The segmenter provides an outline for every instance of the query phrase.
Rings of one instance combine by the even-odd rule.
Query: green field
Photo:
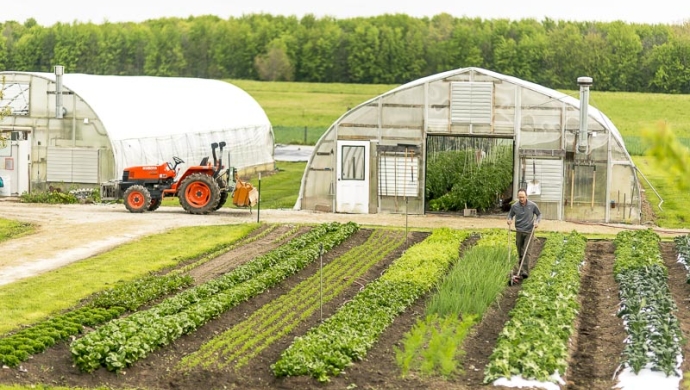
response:
[[[399,85],[375,85],[278,82],[268,82],[244,80],[227,80],[244,90],[257,100],[266,112],[274,128],[277,144],[303,144],[314,145],[320,136],[344,113],[362,103],[394,88]],[[646,147],[640,137],[642,130],[655,130],[660,123],[670,127],[686,146],[690,146],[690,95],[674,95],[620,92],[599,92],[594,88],[590,95],[590,104],[606,114],[616,126],[625,140],[630,153],[634,155],[642,155]],[[579,91],[567,91],[562,92],[579,99]]]

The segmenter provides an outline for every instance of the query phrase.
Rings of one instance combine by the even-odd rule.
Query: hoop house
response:
[[[9,177],[12,184],[11,194],[16,195],[36,189],[44,189],[51,185],[91,186],[120,177],[124,168],[136,165],[156,165],[178,156],[189,165],[195,165],[211,153],[211,143],[223,141],[227,143],[225,162],[243,171],[273,168],[273,134],[271,125],[263,109],[248,93],[224,81],[190,78],[134,76],[107,76],[80,74],[42,73],[5,71],[0,73],[3,80],[3,96],[0,104],[9,114],[0,121],[0,131],[12,139],[0,152],[0,157],[13,163],[0,167],[0,176]]]
[[[341,116],[319,140],[305,170],[296,209],[349,213],[398,213],[423,214],[429,208],[425,202],[428,174],[427,168],[434,153],[450,144],[477,144],[476,157],[479,162],[492,148],[510,146],[512,155],[512,182],[506,192],[515,197],[519,188],[530,188],[530,199],[538,204],[545,218],[559,220],[639,223],[641,206],[640,186],[635,167],[615,126],[604,113],[587,104],[586,125],[580,126],[580,100],[554,90],[517,78],[478,68],[463,68],[418,79],[364,102]],[[474,185],[483,186],[480,177]]]

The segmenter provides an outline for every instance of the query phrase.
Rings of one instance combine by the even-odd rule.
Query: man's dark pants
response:
[[[518,251],[519,256],[518,261],[519,265],[526,251],[528,251],[527,245],[529,240],[530,232],[524,232],[516,231],[516,244]],[[528,275],[529,269],[527,262],[529,261],[526,258],[524,263],[522,269],[518,270],[519,275]]]

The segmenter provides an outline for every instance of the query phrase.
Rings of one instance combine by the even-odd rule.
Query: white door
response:
[[[0,149],[0,178],[2,178],[3,185],[0,189],[0,196],[17,196],[29,191],[29,172],[28,165],[30,150],[30,140],[9,140],[5,148]]]
[[[369,207],[369,169],[368,165],[370,153],[370,143],[367,141],[337,141],[337,168],[336,172],[337,176],[336,195],[336,212],[347,213],[356,213],[367,214]]]

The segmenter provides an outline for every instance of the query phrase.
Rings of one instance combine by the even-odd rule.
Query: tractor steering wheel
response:
[[[168,161],[168,166],[169,166],[171,170],[175,170],[178,165],[184,163],[184,161],[180,158],[174,155],[173,160],[175,164],[173,165],[169,162]]]

